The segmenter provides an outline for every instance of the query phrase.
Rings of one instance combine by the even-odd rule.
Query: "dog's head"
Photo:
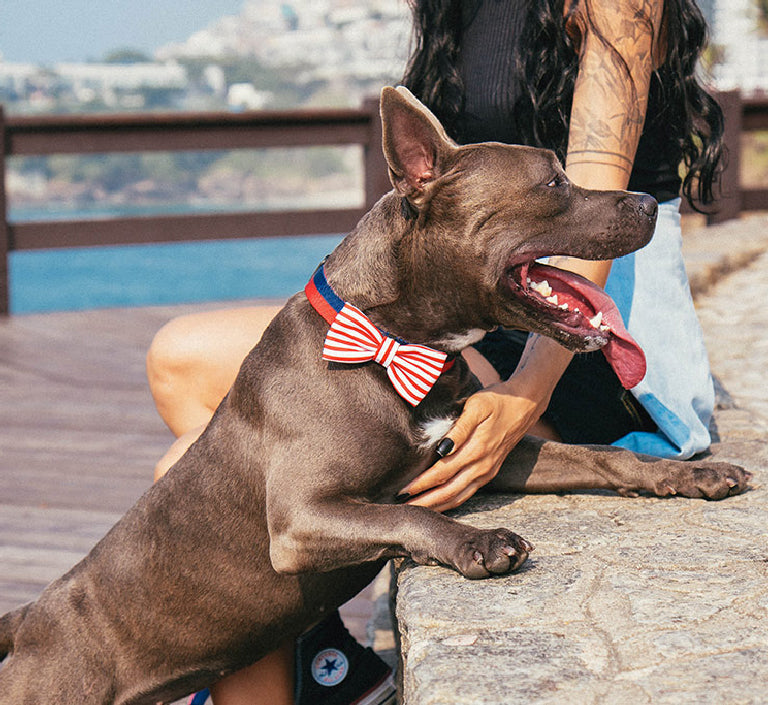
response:
[[[453,350],[474,342],[486,331],[500,325],[546,334],[576,352],[606,347],[606,356],[616,355],[619,366],[635,367],[642,362],[642,355],[626,333],[615,305],[601,289],[577,275],[536,262],[539,258],[562,254],[592,260],[617,258],[647,244],[653,234],[657,205],[650,196],[622,191],[589,191],[571,184],[554,154],[548,150],[491,143],[459,146],[448,137],[436,117],[404,88],[384,88],[381,97],[383,146],[396,196],[401,199],[401,217],[408,224],[398,244],[399,301],[407,306],[413,322],[421,320],[428,339],[419,341]]]

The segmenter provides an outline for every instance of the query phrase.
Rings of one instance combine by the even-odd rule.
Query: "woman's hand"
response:
[[[537,335],[530,335],[515,373],[508,381],[490,385],[467,400],[462,414],[446,437],[450,442],[443,452],[444,457],[412,481],[401,493],[411,495],[409,503],[444,511],[460,505],[497,475],[505,458],[526,433],[532,429],[546,409],[555,386],[572,358],[572,353],[559,345],[554,340]],[[483,379],[477,360],[469,359],[470,369]]]
[[[446,452],[446,456],[420,475],[402,491],[417,496],[410,498],[409,503],[429,507],[437,511],[444,511],[460,505],[496,476],[505,458],[539,418],[544,409],[540,403],[518,394],[513,376],[509,382],[496,384],[473,395],[467,401],[463,412],[447,436],[454,446]]]

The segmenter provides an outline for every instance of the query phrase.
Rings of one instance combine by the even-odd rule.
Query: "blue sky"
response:
[[[0,51],[6,61],[50,63],[58,61],[79,61],[102,58],[110,50],[127,47],[140,49],[150,53],[155,48],[168,42],[182,40],[222,15],[238,13],[243,4],[242,0],[0,0]]]

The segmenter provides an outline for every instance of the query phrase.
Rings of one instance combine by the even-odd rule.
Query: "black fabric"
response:
[[[521,28],[527,11],[527,4],[518,0],[481,0],[476,3],[465,3],[470,9],[465,13],[458,67],[464,85],[465,103],[462,142],[498,141],[513,144],[523,141],[516,131],[513,116],[515,102],[519,99],[519,86],[516,80],[516,58]],[[678,197],[682,181],[677,171],[682,158],[682,151],[676,140],[670,136],[669,126],[664,118],[663,89],[656,78],[651,83],[645,128],[641,137],[629,185],[629,189],[648,193],[661,202]],[[553,149],[557,145],[545,145]]]
[[[628,189],[648,193],[661,202],[672,200],[680,195],[682,181],[679,170],[679,166],[683,158],[681,147],[672,134],[667,119],[661,83],[654,73],[650,86],[646,122],[639,142]]]
[[[482,2],[464,2],[465,10],[461,44],[458,59],[458,68],[464,87],[464,109],[462,117],[462,142],[476,142],[497,141],[512,144],[520,142],[512,118],[515,103],[519,94],[519,85],[516,75],[516,58],[520,23],[524,20],[527,11],[526,4],[518,1],[486,0]]]
[[[610,444],[631,432],[656,430],[656,425],[646,411],[629,391],[624,389],[602,353],[598,351],[575,355],[555,389],[544,417],[555,429],[563,442],[583,444]],[[516,368],[526,344],[528,334],[520,331],[500,329],[486,335],[484,339],[474,346],[493,366],[504,380],[510,377]]]

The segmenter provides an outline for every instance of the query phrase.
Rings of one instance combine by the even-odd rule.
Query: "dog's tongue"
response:
[[[536,263],[531,266],[529,275],[537,281],[548,280],[553,289],[559,296],[561,300],[573,298],[574,303],[584,311],[584,303],[591,308],[593,313],[602,312],[602,324],[610,328],[609,341],[601,349],[607,360],[612,367],[624,388],[629,389],[637,385],[645,377],[646,367],[646,359],[643,351],[625,328],[621,315],[615,303],[602,289],[583,277],[561,269]],[[578,299],[582,300],[581,306]]]
[[[603,320],[611,329],[611,336],[607,344],[601,349],[605,357],[614,370],[623,387],[628,390],[634,387],[644,378],[646,371],[646,359],[642,349],[625,328],[620,314],[616,305],[608,295],[598,289],[606,299],[602,303]]]

